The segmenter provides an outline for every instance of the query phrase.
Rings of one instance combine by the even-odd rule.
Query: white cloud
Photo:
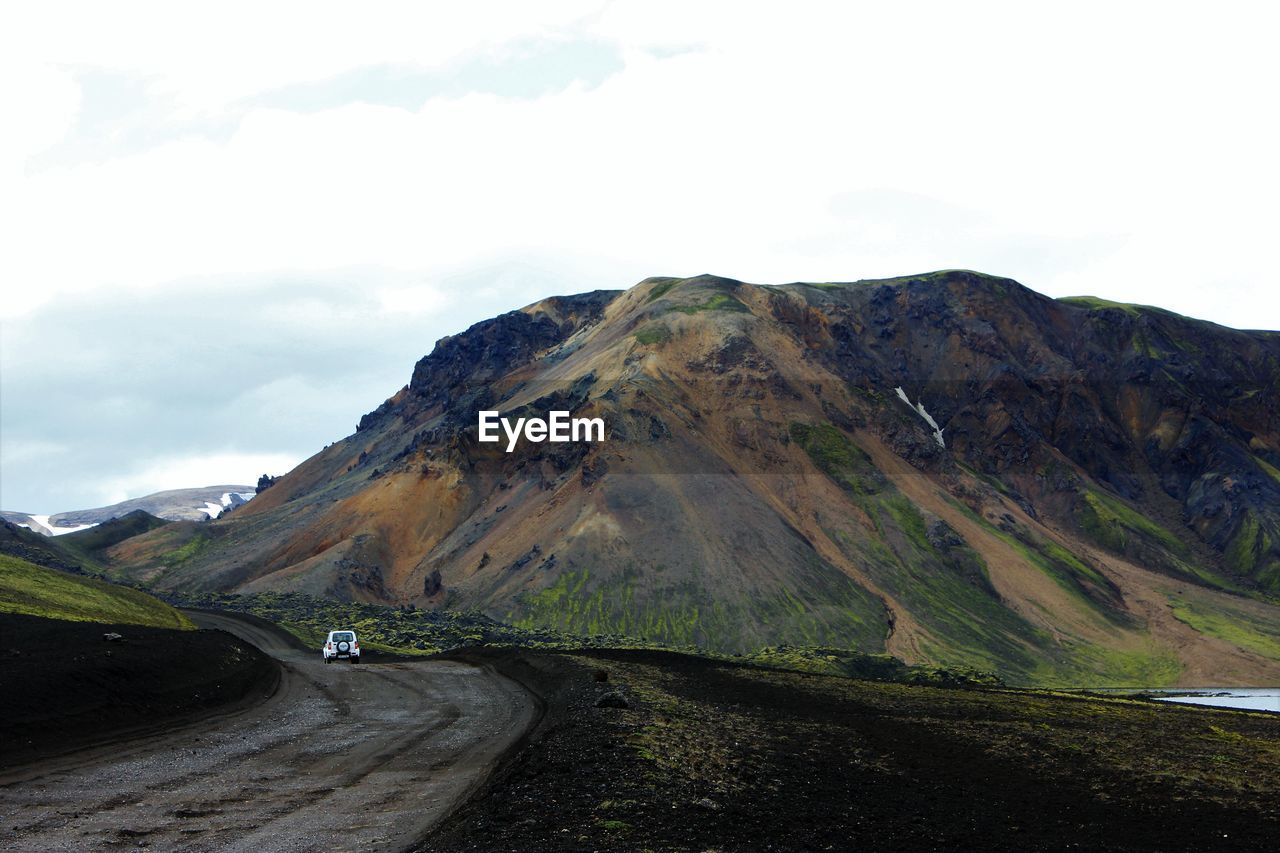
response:
[[[0,162],[4,168],[0,180],[18,179],[17,168],[31,155],[55,143],[65,135],[75,118],[80,106],[80,91],[72,75],[63,69],[39,61],[20,62],[11,56],[0,61],[0,113],[20,120],[8,122],[5,132],[0,135]]]
[[[66,445],[51,441],[35,439],[36,440],[9,440],[0,444],[0,462],[7,465],[43,459],[64,454],[69,450]]]
[[[1271,43],[1280,14],[1272,4],[1030,4],[666,3],[644,2],[473,5],[223,4],[198,17],[176,4],[8,4],[0,14],[4,133],[0,140],[0,316],[35,348],[17,357],[39,359],[41,304],[106,294],[123,301],[148,288],[243,287],[247,307],[255,293],[241,282],[351,274],[365,285],[366,303],[335,314],[331,303],[292,302],[283,325],[312,324],[350,346],[395,316],[423,319],[422,353],[440,333],[432,318],[462,316],[480,298],[533,299],[557,290],[626,286],[645,275],[714,272],[754,281],[854,279],[960,266],[1011,276],[1053,296],[1084,292],[1149,303],[1239,326],[1280,327],[1280,291],[1270,279],[1280,191],[1280,133],[1272,103],[1280,58]],[[380,101],[341,88],[353,80],[395,82],[361,70],[406,68],[423,79],[483,58],[484,75],[532,73],[525,54],[545,45],[610,45],[626,65],[588,83],[575,69],[541,70],[557,85],[512,98],[491,87]],[[316,411],[313,383],[284,383],[301,411]],[[120,83],[115,89],[80,85],[95,73]],[[283,378],[246,376],[244,394]],[[92,357],[92,340],[78,354],[46,353],[45,358]],[[573,50],[560,50],[547,62],[575,62]],[[112,104],[112,90],[144,102]]]
[[[379,264],[430,274],[532,247],[666,272],[714,270],[756,280],[857,277],[982,262],[1048,291],[1129,287],[1176,308],[1194,305],[1227,322],[1258,319],[1257,305],[1244,312],[1197,298],[1212,280],[1247,282],[1264,269],[1278,180],[1271,154],[1277,140],[1274,113],[1263,108],[1278,65],[1266,42],[1267,6],[1235,7],[1211,19],[1187,9],[1081,6],[1058,16],[1019,5],[898,7],[803,4],[782,14],[773,5],[733,4],[733,10],[620,3],[595,14],[596,4],[567,4],[550,12],[517,4],[504,15],[413,6],[349,18],[342,11],[262,12],[248,28],[234,9],[201,24],[201,38],[171,40],[91,5],[70,35],[46,25],[29,58],[134,71],[193,112],[215,113],[260,92],[374,63],[405,62],[425,67],[533,37],[612,39],[628,57],[626,71],[587,91],[579,85],[533,101],[482,95],[431,99],[418,111],[356,103],[316,112],[255,108],[239,115],[229,140],[180,139],[127,156],[47,168],[23,176],[12,189],[10,280],[24,282],[27,297],[5,307],[12,316],[40,297],[101,287],[155,285],[195,273],[213,276]],[[969,209],[986,218],[984,250],[970,253],[943,234],[901,223],[888,247],[882,233],[851,230],[829,211],[832,197],[882,188]],[[1020,242],[1028,234],[1085,251],[1062,275],[1027,260]],[[160,4],[149,26],[181,29],[174,6]],[[695,45],[697,49],[660,60],[644,49],[660,44]],[[37,135],[46,142],[65,123],[65,103]],[[864,194],[863,221],[885,213]]]
[[[209,454],[176,456],[157,459],[132,472],[100,481],[92,484],[104,505],[169,489],[201,487],[211,485],[254,485],[262,473],[278,474],[289,470],[302,460],[297,456],[275,453],[246,453],[227,451]]]

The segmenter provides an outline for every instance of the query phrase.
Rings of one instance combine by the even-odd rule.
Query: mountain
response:
[[[126,515],[55,537],[0,519],[0,553],[43,567],[74,574],[102,575],[109,559],[104,552],[123,541],[171,523],[140,510],[134,510]]]
[[[48,516],[9,511],[0,512],[0,518],[46,535],[65,535],[140,510],[150,515],[169,520],[200,521],[219,516],[225,509],[243,504],[255,495],[255,487],[239,485],[216,485],[199,488],[168,490],[98,508],[63,512]]]
[[[361,420],[355,433],[310,458],[230,517],[201,525],[167,525],[106,550],[115,570],[165,591],[297,591],[346,599],[478,610],[512,623],[586,633],[612,633],[733,652],[779,643],[887,651],[907,661],[994,669],[1013,682],[1051,684],[1248,684],[1280,681],[1280,333],[1232,330],[1153,308],[1090,298],[1050,299],[1012,281],[965,270],[885,280],[761,286],[710,276],[649,279],[630,289],[550,298],[444,338],[415,366],[409,384]],[[607,439],[594,443],[479,442],[477,418],[482,409],[513,419],[561,410],[606,421]]]

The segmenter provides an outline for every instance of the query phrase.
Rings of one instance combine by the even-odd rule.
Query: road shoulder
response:
[[[277,663],[247,642],[220,630],[181,631],[130,625],[113,625],[55,620],[12,614],[0,614],[0,652],[7,656],[0,673],[0,695],[10,698],[5,714],[12,735],[0,740],[0,776],[67,754],[186,725],[211,716],[228,714],[262,701],[273,693],[281,676]]]

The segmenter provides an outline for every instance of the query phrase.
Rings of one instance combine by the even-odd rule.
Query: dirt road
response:
[[[318,652],[299,649],[281,631],[227,615],[198,615],[202,627],[221,628],[246,639],[280,661],[284,672],[278,692],[258,707],[161,735],[71,755],[0,777],[0,848],[11,850],[88,849],[148,846],[176,850],[390,850],[411,845],[481,783],[497,761],[537,720],[536,703],[520,686],[491,670],[455,662],[324,664]]]

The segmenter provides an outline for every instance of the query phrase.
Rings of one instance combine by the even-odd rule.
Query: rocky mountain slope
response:
[[[228,518],[207,524],[173,524],[122,542],[106,552],[119,571],[163,589],[303,592],[359,600],[480,610],[515,624],[617,634],[738,652],[779,643],[888,651],[908,661],[989,668],[1020,682],[1159,684],[1276,683],[1280,668],[1280,333],[1231,330],[1157,309],[1086,298],[1051,300],[1007,279],[950,271],[883,281],[755,286],[712,276],[649,279],[628,290],[548,299],[444,339],[416,365],[409,384],[361,420],[356,433],[316,454]],[[562,410],[606,420],[608,436],[601,444],[520,442],[514,452],[476,439],[478,409],[513,418]]]

